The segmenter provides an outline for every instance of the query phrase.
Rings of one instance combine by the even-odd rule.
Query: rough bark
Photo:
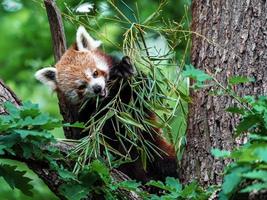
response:
[[[65,36],[64,29],[64,28],[61,15],[59,9],[58,9],[54,0],[44,0],[44,4],[47,12],[48,19],[50,26],[51,35],[52,37],[55,61],[59,61],[59,60],[66,50],[67,49]]]
[[[21,102],[16,95],[9,87],[5,86],[2,80],[0,78],[0,115],[5,114],[6,114],[5,109],[4,111],[3,105],[6,101],[10,101],[12,103],[17,106],[20,106],[21,104]]]
[[[192,44],[191,60],[193,65],[197,68],[215,73],[216,70],[221,70],[216,77],[221,83],[226,84],[229,76],[241,75],[251,77],[255,79],[255,83],[242,85],[234,88],[237,93],[241,95],[262,95],[267,93],[267,71],[266,67],[267,59],[267,53],[266,49],[267,43],[267,2],[262,0],[254,0],[238,1],[226,0],[222,1],[218,0],[193,0],[192,5],[192,30],[203,36],[193,35]],[[229,97],[211,96],[209,94],[211,88],[197,92],[192,92],[192,103],[189,110],[189,116],[187,134],[187,144],[185,153],[183,157],[180,173],[183,182],[188,182],[195,178],[203,185],[219,184],[222,178],[221,174],[223,166],[228,163],[213,158],[210,153],[211,148],[217,148],[230,150],[235,143],[233,136],[233,131],[238,119],[229,114],[224,111],[228,106],[232,106],[236,103]]]

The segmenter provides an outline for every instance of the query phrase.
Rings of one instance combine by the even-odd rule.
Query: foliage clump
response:
[[[233,161],[224,169],[224,177],[220,192],[219,193],[219,200],[225,200],[230,199],[236,195],[236,192],[247,193],[265,191],[267,188],[267,180],[266,178],[267,172],[266,168],[267,164],[267,134],[267,96],[246,96],[242,97],[236,94],[232,87],[241,84],[247,84],[254,81],[253,79],[242,76],[235,76],[229,78],[226,86],[217,81],[215,77],[200,70],[196,69],[192,66],[187,66],[185,71],[183,73],[184,76],[189,77],[195,80],[195,82],[191,87],[194,89],[198,89],[208,87],[213,87],[212,95],[227,95],[237,102],[237,105],[227,108],[226,111],[231,113],[240,119],[233,133],[237,139],[237,137],[245,139],[242,145],[233,147],[233,151],[226,150],[212,149],[211,152],[215,157],[222,159],[229,159]]]

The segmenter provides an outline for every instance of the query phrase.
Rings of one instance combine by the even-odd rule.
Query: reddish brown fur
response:
[[[78,84],[74,81],[80,80],[81,81],[90,82],[90,78],[86,76],[84,72],[86,69],[90,69],[94,72],[96,69],[99,73],[99,76],[103,76],[106,77],[108,73],[100,70],[97,70],[96,66],[95,59],[93,58],[97,56],[105,60],[108,65],[111,66],[111,59],[102,52],[98,50],[90,51],[79,51],[76,49],[76,45],[74,44],[66,51],[58,63],[55,65],[57,69],[57,89],[64,92],[64,91],[68,91],[70,89],[76,89],[77,85]]]
[[[166,141],[162,134],[162,130],[159,128],[153,128],[153,130],[155,133],[154,139],[155,143],[155,145],[161,149],[166,155],[166,156],[171,158],[176,159],[176,151],[173,145]],[[156,117],[155,113],[149,112],[149,119],[153,121],[157,121],[157,117]]]
[[[96,70],[96,64],[94,58],[97,56],[106,61],[106,62],[110,68],[113,62],[111,57],[98,50],[90,51],[77,51],[75,45],[68,49],[61,59],[56,65],[57,71],[57,86],[60,91],[65,92],[71,89],[76,89],[78,96],[82,98],[83,90],[79,90],[76,82],[77,80],[82,81],[89,82],[90,78],[87,77],[84,72],[87,69]],[[171,175],[175,176],[176,164],[176,154],[174,146],[168,143],[162,135],[162,130],[154,128],[153,132],[155,132],[151,134],[144,132],[143,135],[144,139],[151,141],[157,147],[162,150],[161,154],[161,158],[155,156],[155,161],[151,163],[150,168],[146,172],[143,168],[140,158],[132,163],[122,165],[120,169],[132,178],[135,178],[142,181],[149,181],[149,176],[156,179],[163,180],[166,176]],[[109,142],[115,142],[113,148],[121,148],[116,144],[119,144],[114,133],[113,135],[109,135],[106,137],[114,139]],[[121,93],[126,99],[130,99],[131,88],[127,88],[124,93]],[[152,120],[156,121],[156,115],[152,112],[148,112],[148,118]],[[110,126],[112,127],[107,127],[107,134],[112,134],[114,127]],[[98,70],[99,76],[107,76],[106,72]],[[90,117],[92,115],[87,113],[90,110],[86,110],[86,117]],[[95,105],[93,104],[88,107],[90,107],[91,113]],[[125,96],[129,95],[129,97],[125,97]],[[127,100],[123,103],[127,103]]]

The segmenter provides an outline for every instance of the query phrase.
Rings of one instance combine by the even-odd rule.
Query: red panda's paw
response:
[[[135,70],[134,71],[134,67],[132,63],[131,62],[130,58],[128,56],[124,56],[120,62],[111,68],[111,69],[110,73],[112,77],[127,78],[133,75]]]

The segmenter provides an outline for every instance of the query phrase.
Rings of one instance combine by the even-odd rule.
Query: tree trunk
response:
[[[63,23],[62,20],[61,14],[56,4],[55,0],[44,0],[44,3],[46,10],[50,27],[52,42],[54,53],[55,62],[58,62],[66,50],[67,49],[66,45],[66,41]],[[68,122],[72,123],[77,121],[77,112],[78,108],[75,107],[66,102],[63,94],[57,91],[57,95],[59,100],[59,106],[60,112],[64,120],[64,122]],[[64,127],[64,133],[65,137],[69,139],[73,139],[80,138],[79,136],[80,132],[80,129],[68,127]]]
[[[248,76],[254,78],[256,82],[239,86],[234,88],[239,95],[262,95],[267,93],[267,71],[266,67],[267,59],[267,19],[266,15],[267,11],[267,2],[262,0],[232,1],[233,0],[193,0],[192,5],[192,13],[193,17],[192,26],[192,31],[197,32],[192,39],[192,45],[191,60],[193,65],[197,68],[210,71],[214,74],[217,69],[222,71],[215,76],[221,83],[226,84],[228,77],[238,75]],[[238,119],[229,114],[224,111],[228,106],[232,106],[236,103],[230,97],[211,96],[208,94],[211,88],[192,93],[192,103],[189,110],[189,116],[187,134],[187,144],[186,149],[181,166],[181,179],[186,182],[196,179],[203,185],[208,185],[221,183],[222,178],[221,173],[226,161],[215,160],[211,155],[209,151],[213,148],[217,148],[230,150],[236,142],[234,141],[233,132]]]

